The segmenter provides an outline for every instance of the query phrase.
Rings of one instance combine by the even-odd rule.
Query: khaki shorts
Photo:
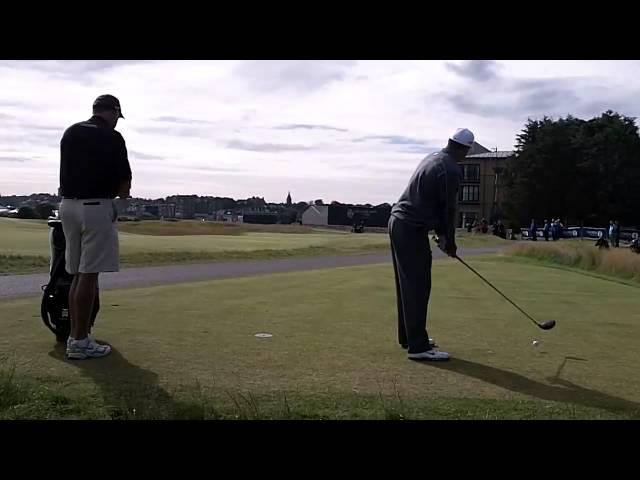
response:
[[[86,273],[114,272],[119,271],[119,245],[117,225],[118,210],[113,199],[63,199],[60,206],[60,216],[66,241],[66,269],[69,274]]]

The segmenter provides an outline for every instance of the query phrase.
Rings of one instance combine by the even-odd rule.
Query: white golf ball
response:
[[[533,346],[538,346],[539,344],[540,343],[536,340],[535,339],[532,343]]]

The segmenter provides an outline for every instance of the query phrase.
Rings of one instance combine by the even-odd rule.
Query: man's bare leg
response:
[[[95,298],[98,279],[98,273],[78,273],[74,278],[70,293],[71,327],[71,337],[76,340],[81,340],[86,338],[89,331],[92,311]]]
[[[94,314],[94,309],[98,308],[99,310],[99,278],[96,282],[96,290],[95,295],[90,314],[90,318],[89,323],[88,332],[89,336],[91,334],[95,318],[93,318]]]
[[[76,289],[78,278],[78,273],[73,278],[69,293],[68,302],[69,308],[69,312],[68,312],[70,320],[70,337],[74,339],[75,331],[75,301]]]

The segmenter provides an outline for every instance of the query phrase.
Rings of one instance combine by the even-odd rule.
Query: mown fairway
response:
[[[372,266],[264,276],[103,293],[96,335],[114,346],[114,355],[105,359],[74,363],[63,360],[63,352],[38,318],[39,298],[0,302],[0,351],[4,355],[0,397],[0,416],[7,418],[412,418],[638,418],[640,414],[640,360],[636,352],[640,329],[640,294],[639,288],[572,272],[486,257],[469,262],[538,319],[557,319],[558,327],[543,333],[455,261],[441,260],[434,262],[434,285],[430,317],[430,333],[453,358],[443,365],[411,363],[396,343],[395,296],[391,265]],[[273,338],[255,338],[258,332],[272,333]]]

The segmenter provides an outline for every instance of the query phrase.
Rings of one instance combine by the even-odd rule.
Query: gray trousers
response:
[[[389,220],[389,231],[395,276],[398,316],[398,342],[402,345],[408,345],[408,353],[419,353],[429,350],[428,334],[426,329],[427,311],[431,288],[431,277],[432,255],[428,238],[428,228],[415,226],[397,218],[392,215]]]

